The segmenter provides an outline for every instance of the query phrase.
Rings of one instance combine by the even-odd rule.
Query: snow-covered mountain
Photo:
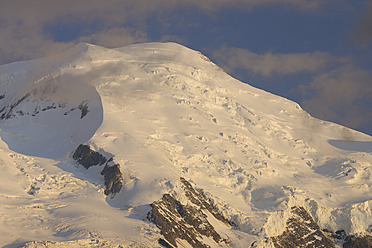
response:
[[[372,245],[372,137],[336,124],[313,118],[296,103],[250,86],[231,77],[200,53],[174,43],[149,43],[109,49],[84,43],[79,44],[58,56],[0,66],[0,245],[7,247],[274,247],[367,247]]]

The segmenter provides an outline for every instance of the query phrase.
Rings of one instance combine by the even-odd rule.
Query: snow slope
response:
[[[155,225],[146,220],[146,215],[151,209],[149,204],[159,200],[166,193],[171,193],[181,202],[187,202],[180,189],[179,177],[185,178],[201,191],[223,216],[238,225],[234,228],[212,223],[232,241],[227,246],[246,247],[256,241],[255,245],[265,247],[270,245],[264,241],[283,232],[292,206],[300,206],[308,211],[320,227],[331,231],[344,230],[348,233],[364,233],[372,223],[372,166],[372,137],[336,124],[313,118],[296,103],[245,84],[228,75],[200,53],[174,43],[149,43],[110,49],[83,43],[79,44],[58,56],[0,66],[0,164],[2,171],[0,175],[0,245],[15,245],[37,240],[74,241],[93,246],[89,240],[96,239],[110,247],[117,245],[155,247],[161,234]],[[120,164],[124,179],[122,190],[112,198],[103,194],[101,168],[95,167],[86,170],[71,159],[73,151],[83,142],[108,157],[115,156],[115,161]]]

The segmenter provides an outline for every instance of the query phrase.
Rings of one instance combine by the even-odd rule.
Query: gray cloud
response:
[[[305,100],[302,102],[302,106],[310,113],[319,118],[327,120],[331,120],[353,128],[357,128],[371,122],[372,112],[370,107],[372,96],[372,74],[368,71],[355,67],[354,65],[348,64],[340,67],[329,72],[320,74],[314,78],[310,85],[302,85],[300,88],[302,92],[305,96]]]
[[[371,106],[372,104],[372,76],[371,72],[360,68],[354,64],[351,58],[347,57],[340,57],[324,52],[302,53],[276,54],[272,53],[258,54],[245,49],[233,48],[224,48],[214,52],[214,58],[218,64],[227,71],[233,74],[239,70],[245,70],[257,75],[276,80],[281,76],[309,72],[314,76],[308,84],[303,84],[293,91],[298,98],[302,99],[301,104],[306,111],[318,118],[335,122],[355,129],[372,130],[367,126],[371,124],[372,116]]]
[[[263,5],[278,4],[283,4],[295,7],[304,10],[312,10],[316,9],[320,7],[324,4],[324,1],[318,0],[232,0],[234,1],[228,0],[207,0],[203,1],[195,0],[185,0],[184,3],[193,5],[198,8],[210,11],[214,11],[221,8],[232,7],[238,7],[248,9],[253,8],[257,6]]]
[[[351,39],[356,43],[364,45],[371,42],[372,40],[372,1],[370,0],[362,14],[360,15],[357,26],[356,25],[356,30],[351,33]]]
[[[36,28],[27,26],[28,25],[22,26],[14,26],[0,27],[0,64],[17,60],[30,59],[48,55],[52,53],[58,53],[64,50],[69,47],[70,43],[65,43],[55,42],[40,30]]]
[[[146,40],[145,36],[137,32],[122,27],[124,22],[140,17],[129,11],[135,9],[136,14],[147,10],[130,4],[122,5],[120,0],[109,0],[105,1],[91,0],[71,1],[73,0],[57,1],[38,0],[34,1],[14,0],[5,0],[0,2],[0,63],[23,59],[29,59],[37,57],[46,56],[54,53],[58,53],[70,45],[69,42],[55,42],[46,27],[55,24],[67,24],[81,26],[83,27],[97,20],[103,25],[100,30],[89,30],[88,34],[78,38],[73,42],[84,40],[110,46],[117,45],[123,45]]]
[[[260,54],[254,53],[246,49],[234,48],[223,48],[214,52],[213,56],[220,65],[228,72],[233,72],[239,69],[247,70],[255,74],[258,74],[266,77],[276,75],[294,74],[302,72],[316,72],[330,65],[342,62],[345,62],[349,59],[332,56],[331,54],[325,52],[303,53],[276,54],[272,53]]]
[[[72,42],[83,40],[105,46],[111,47],[146,41],[148,37],[145,33],[145,21],[148,16],[155,13],[159,15],[169,12],[176,8],[197,8],[209,14],[224,8],[233,8],[246,11],[257,6],[276,4],[284,4],[305,11],[319,10],[325,1],[319,0],[195,0],[176,1],[172,0],[141,0],[133,1],[111,0],[67,0],[61,1],[39,0],[1,0],[0,5],[0,64],[21,59],[29,59],[44,56],[62,51],[71,44],[63,42],[55,42],[47,28],[55,24],[62,25],[79,26],[83,28],[83,33]],[[92,27],[94,22],[99,23],[99,27],[96,31]],[[132,28],[127,28],[129,22]]]
[[[79,40],[85,42],[110,48],[119,47],[138,42],[144,42],[148,40],[146,33],[129,28],[111,28],[113,29],[106,30],[86,36],[79,37]]]

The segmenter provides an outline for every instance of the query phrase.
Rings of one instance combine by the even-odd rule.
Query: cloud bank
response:
[[[307,74],[313,75],[308,82],[304,82],[292,91],[303,101],[300,102],[303,108],[315,117],[339,123],[355,129],[371,124],[372,114],[371,108],[372,104],[372,73],[364,69],[359,68],[351,58],[336,56],[326,52],[300,53],[270,53],[258,54],[246,49],[230,47],[231,48],[224,47],[214,52],[213,57],[222,68],[233,75],[238,71],[244,71],[254,76],[258,76],[275,81],[285,76]],[[290,98],[290,93],[286,96]]]
[[[300,53],[273,53],[269,52],[264,54],[258,54],[246,49],[236,48],[228,48],[224,47],[214,52],[213,56],[227,71],[232,72],[241,69],[247,70],[255,74],[267,77],[275,75],[295,74],[302,72],[315,72],[330,65],[349,60],[346,58],[340,58],[332,55],[326,52]]]
[[[369,0],[369,1],[366,5],[365,9],[358,19],[358,23],[356,27],[356,30],[352,32],[351,37],[352,41],[359,44],[365,45],[372,42],[372,0]]]
[[[370,123],[372,116],[372,112],[370,107],[372,103],[372,74],[368,71],[356,67],[356,65],[348,64],[339,67],[329,72],[322,73],[316,76],[309,85],[301,85],[300,88],[304,95],[304,99],[302,102],[303,107],[309,112],[322,119],[334,121],[353,128],[357,128]]]
[[[117,47],[140,42],[148,41],[146,30],[146,18],[154,14],[159,15],[170,12],[175,9],[187,8],[200,10],[209,15],[219,10],[228,8],[240,11],[247,11],[258,6],[265,6],[274,4],[290,6],[303,11],[311,11],[319,8],[324,5],[324,1],[320,0],[201,0],[154,0],[150,1],[144,0],[131,1],[113,0],[67,0],[61,1],[39,0],[1,0],[0,5],[0,64],[6,63],[18,60],[31,59],[59,52],[76,42],[81,41],[89,42],[108,47]],[[65,26],[80,28],[80,32],[69,40],[62,42],[54,37],[52,29]]]

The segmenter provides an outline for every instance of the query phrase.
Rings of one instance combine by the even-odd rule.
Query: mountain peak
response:
[[[91,237],[117,237],[122,240],[141,242],[146,237],[146,246],[153,247],[158,243],[187,246],[195,237],[202,246],[232,245],[238,247],[246,247],[252,244],[263,247],[267,240],[281,245],[280,237],[296,237],[299,244],[306,240],[295,232],[285,233],[294,225],[307,229],[306,220],[320,233],[310,238],[325,237],[327,245],[331,240],[322,230],[327,228],[332,235],[341,230],[351,235],[367,231],[371,218],[366,208],[370,208],[372,177],[370,146],[372,137],[333,123],[315,119],[293,102],[243,83],[229,76],[201,53],[175,43],[153,43],[137,44],[111,49],[84,43],[80,43],[58,56],[0,67],[0,136],[10,150],[4,148],[0,154],[3,160],[18,163],[19,171],[6,167],[14,181],[20,180],[24,188],[24,193],[36,203],[42,201],[45,207],[40,214],[45,222],[38,228],[52,230],[45,238],[63,237],[66,241]],[[177,237],[167,221],[170,217],[180,221],[178,226],[186,238]],[[9,205],[16,204],[13,198],[25,199],[22,206],[29,215],[28,200],[20,193],[4,200]],[[78,147],[85,147],[87,158],[83,165],[73,155]],[[107,162],[86,166],[91,156],[106,158]],[[49,211],[49,201],[58,202],[58,210]],[[24,226],[38,225],[24,217]],[[64,215],[64,228],[57,220]],[[152,223],[144,221],[150,212]],[[84,198],[88,205],[75,199]],[[75,211],[82,215],[70,217]],[[31,235],[27,240],[39,239]],[[6,194],[0,190],[0,197]],[[294,216],[298,222],[290,220]]]

